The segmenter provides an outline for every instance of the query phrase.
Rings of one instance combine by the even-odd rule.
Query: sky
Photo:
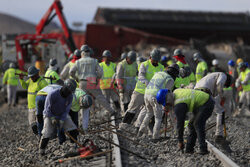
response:
[[[96,11],[98,7],[126,8],[154,9],[169,10],[184,10],[207,11],[213,11],[236,12],[245,12],[250,11],[250,0],[61,0],[64,8],[63,11],[68,23],[72,27],[72,22],[79,22],[83,23],[82,30],[88,23],[92,22]],[[52,4],[53,0],[0,0],[0,12],[10,14],[31,22],[37,24],[48,9],[51,4]]]

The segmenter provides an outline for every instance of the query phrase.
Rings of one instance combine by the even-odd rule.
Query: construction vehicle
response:
[[[31,59],[32,55],[34,54],[37,56],[41,56],[41,53],[39,53],[39,49],[35,48],[40,45],[39,44],[43,43],[45,47],[49,47],[49,44],[55,44],[59,42],[61,45],[64,51],[66,56],[68,56],[72,53],[73,53],[76,48],[75,44],[73,40],[71,30],[70,30],[66,20],[62,11],[63,8],[61,3],[60,0],[55,0],[48,10],[44,15],[36,27],[36,33],[34,34],[23,34],[19,35],[15,38],[15,42],[17,58],[18,65],[21,70],[26,70],[27,68],[25,65],[26,62]],[[62,33],[55,32],[49,33],[44,34],[43,32],[45,27],[50,23],[55,16],[58,16],[58,18],[61,24],[62,28]],[[60,53],[57,57],[56,55],[58,54],[52,54],[53,58],[57,58],[59,66],[64,64],[65,59],[61,56],[65,56]],[[45,57],[45,56],[50,55],[48,49],[44,51],[43,50],[44,55],[42,58],[47,63],[51,57]]]

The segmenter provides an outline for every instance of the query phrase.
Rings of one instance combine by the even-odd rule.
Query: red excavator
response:
[[[24,34],[18,35],[15,39],[16,50],[17,56],[17,61],[20,69],[23,70],[27,70],[24,68],[25,62],[25,58],[29,56],[29,51],[36,52],[35,47],[36,46],[41,42],[46,43],[54,43],[58,41],[60,42],[64,50],[66,55],[68,56],[72,53],[73,53],[76,48],[75,44],[73,40],[71,31],[64,16],[63,12],[63,8],[61,3],[60,0],[55,0],[48,10],[37,25],[36,28],[36,33],[34,34]],[[57,15],[62,27],[62,33],[55,32],[51,33],[43,33],[44,28],[49,24],[56,15]]]

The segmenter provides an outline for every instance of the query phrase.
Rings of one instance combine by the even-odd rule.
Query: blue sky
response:
[[[171,10],[184,10],[207,11],[216,11],[239,12],[246,12],[250,10],[250,0],[61,0],[64,8],[64,13],[68,22],[70,26],[74,21],[81,22],[85,25],[93,20],[94,15],[98,7],[105,7],[128,8],[156,9]],[[52,4],[53,0],[0,0],[0,12],[10,14],[21,18],[27,20],[36,24],[47,10],[51,4]]]

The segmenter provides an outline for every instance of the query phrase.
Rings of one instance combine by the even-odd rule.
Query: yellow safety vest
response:
[[[240,75],[241,75],[241,81],[244,81],[247,75],[250,71],[249,67],[248,69],[247,67],[246,69],[243,73],[242,71]],[[250,81],[249,79],[247,85],[242,85],[243,91],[250,91]]]
[[[48,83],[41,77],[35,82],[34,82],[30,79],[26,80],[28,81],[20,80],[20,82],[21,86],[25,89],[28,89],[28,107],[29,109],[33,109],[36,108],[35,100],[36,98],[37,92],[48,85]]]
[[[51,84],[55,84],[57,81],[57,80],[61,79],[60,78],[56,71],[51,70],[47,70],[45,74],[45,77],[50,77],[55,78],[55,80],[45,79],[47,82],[47,83]]]
[[[18,84],[18,77],[14,74],[17,73],[21,73],[21,71],[19,70],[17,70],[13,68],[9,68],[9,69],[5,71],[3,79],[3,84],[9,84],[7,85],[17,86]]]
[[[122,64],[122,66],[124,70],[124,74],[123,78],[124,76],[123,85],[124,85],[132,83],[135,83],[135,81],[137,74],[137,63],[135,62],[131,64],[128,64],[125,58],[124,60],[119,63],[121,66]]]
[[[146,69],[146,76],[145,76],[148,81],[150,81],[153,76],[154,76],[155,72],[163,71],[164,70],[164,66],[162,64],[158,63],[158,66],[154,67],[156,66],[153,66],[150,60],[148,60],[144,62],[140,65],[144,65],[144,66]],[[144,94],[145,92],[146,85],[139,80],[138,80],[136,84],[135,91],[139,93]]]
[[[108,66],[105,62],[101,62],[103,63],[99,63],[100,66],[103,70],[103,75],[101,79],[100,80],[100,88],[103,89],[109,89],[111,86],[111,81],[116,69],[116,64],[111,62],[110,63]]]
[[[199,62],[196,68],[196,75],[195,73],[196,78],[196,82],[197,82],[202,79],[203,75],[204,75],[204,71],[207,70],[208,70],[207,63],[204,61],[200,61],[202,62]]]
[[[195,109],[201,106],[207,102],[209,98],[209,94],[206,93],[202,91],[191,89],[177,89],[173,92],[174,96],[174,105],[181,103],[184,103],[188,105],[189,112],[192,112],[194,108]]]

